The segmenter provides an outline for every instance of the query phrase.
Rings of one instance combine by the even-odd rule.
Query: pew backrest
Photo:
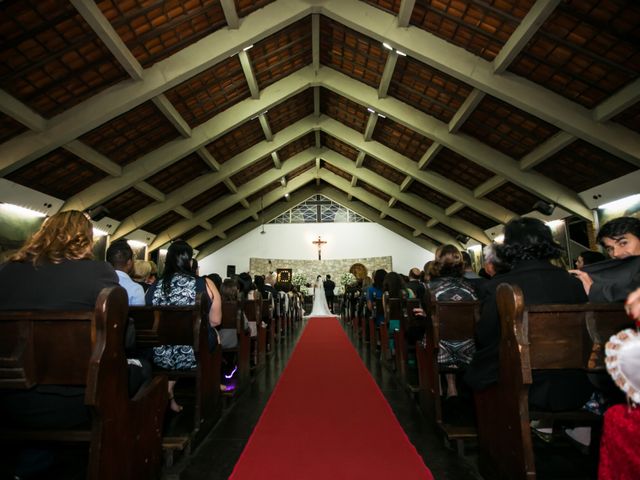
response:
[[[188,434],[184,436],[194,448],[204,437],[213,426],[221,414],[220,380],[221,372],[221,348],[218,344],[213,349],[209,339],[215,335],[208,323],[208,312],[202,302],[202,293],[198,293],[195,305],[183,306],[135,306],[129,308],[129,316],[134,319],[136,330],[136,347],[141,348],[148,348],[166,345],[192,345],[197,363],[195,370],[165,371],[170,377],[187,376],[195,378],[194,396],[195,404],[193,421]]]
[[[6,430],[4,425],[0,425],[0,441],[53,442],[85,441],[90,443],[87,477],[91,480],[117,478],[127,479],[156,477],[159,473],[161,456],[160,433],[167,401],[167,377],[156,377],[146,386],[141,388],[133,399],[129,399],[127,361],[124,350],[124,339],[127,322],[128,297],[124,289],[118,286],[103,289],[98,295],[94,309],[82,311],[0,311],[0,395],[5,390],[26,389],[39,385],[72,385],[85,387],[84,402],[91,412],[92,422],[87,430],[29,429]]]
[[[433,334],[432,338],[436,348],[440,340],[453,341],[460,341],[474,338],[475,330],[475,326],[480,316],[480,301],[437,301],[432,294],[429,301],[427,319],[427,331]]]
[[[525,305],[523,293],[519,286],[503,283],[498,286],[496,299],[500,318],[501,330],[498,382],[484,390],[475,392],[478,428],[479,461],[483,475],[496,475],[501,478],[518,479],[536,479],[535,461],[530,428],[530,419],[541,416],[550,420],[572,416],[573,421],[592,422],[599,418],[584,411],[552,413],[546,412],[530,412],[528,398],[529,388],[533,380],[533,372],[537,370],[583,370],[589,372],[599,372],[603,371],[602,344],[609,335],[627,326],[630,322],[621,304],[537,305]]]
[[[130,306],[129,315],[134,319],[136,331],[136,343],[141,347],[150,347],[162,345],[189,345],[193,347],[196,354],[202,348],[207,348],[208,335],[207,312],[203,311],[202,300],[202,293],[198,293],[195,304],[188,306]]]

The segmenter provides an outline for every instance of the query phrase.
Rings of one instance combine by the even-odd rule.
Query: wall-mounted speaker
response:
[[[555,204],[551,203],[542,200],[538,200],[533,206],[533,210],[537,211],[543,214],[548,216],[552,214],[556,206]]]

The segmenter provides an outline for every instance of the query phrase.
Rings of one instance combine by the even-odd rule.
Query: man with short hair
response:
[[[625,300],[628,294],[640,285],[640,219],[631,217],[620,217],[606,223],[600,230],[597,236],[597,240],[612,259],[585,266],[582,270],[570,270],[571,273],[580,279],[591,302],[621,302]]]
[[[145,293],[143,287],[131,279],[130,275],[134,269],[133,252],[126,240],[116,240],[107,248],[106,259],[113,267],[118,277],[119,283],[127,292],[129,306],[145,305]],[[151,379],[152,373],[151,363],[136,352],[135,341],[135,329],[133,320],[129,319],[125,333],[125,352],[127,357],[129,394],[131,398],[140,387]]]
[[[115,270],[119,280],[119,284],[127,291],[129,303],[130,306],[137,305],[145,305],[145,294],[142,286],[133,281],[130,276],[133,269],[133,252],[128,243],[124,240],[117,240],[110,245],[106,253],[106,261],[111,264]]]
[[[323,286],[325,291],[326,301],[332,314],[333,312],[335,282],[331,281],[331,275],[327,274],[326,279],[323,283]]]

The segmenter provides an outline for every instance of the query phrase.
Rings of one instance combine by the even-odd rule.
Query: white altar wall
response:
[[[237,273],[250,270],[250,258],[317,260],[317,247],[311,243],[320,235],[327,243],[322,246],[322,258],[327,260],[334,259],[391,256],[394,270],[406,274],[413,267],[421,267],[434,258],[433,253],[424,249],[387,229],[375,223],[328,223],[324,224],[265,224],[265,235],[260,234],[260,228],[255,229],[214,253],[199,261],[201,274],[218,273],[224,278],[227,270],[227,265],[235,265]]]

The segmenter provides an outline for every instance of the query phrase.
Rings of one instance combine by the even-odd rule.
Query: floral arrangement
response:
[[[299,287],[308,283],[308,281],[305,275],[301,273],[297,273],[293,275],[291,282],[294,285]]]
[[[356,283],[356,277],[350,272],[346,272],[341,275],[340,280],[340,284],[344,286],[350,285]]]

